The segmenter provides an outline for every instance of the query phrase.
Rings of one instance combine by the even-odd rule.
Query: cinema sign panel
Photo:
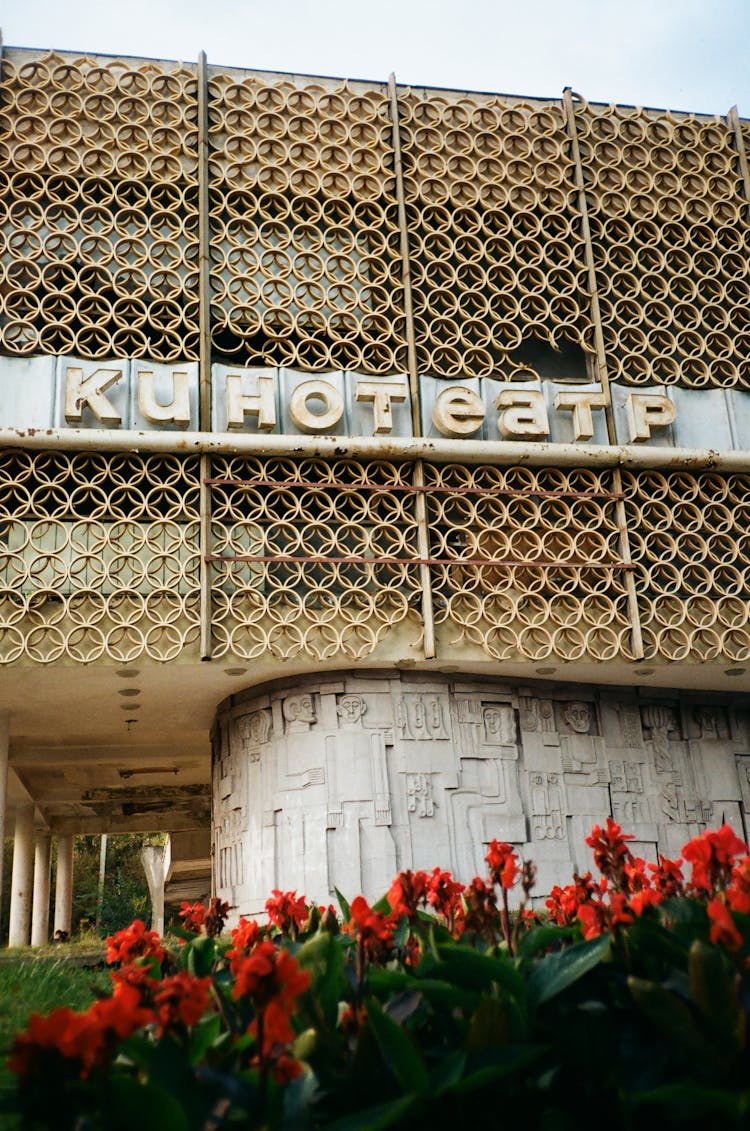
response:
[[[0,358],[0,427],[198,431],[198,363],[165,365],[129,359],[91,360],[69,357]],[[411,437],[412,423],[409,383],[405,375],[374,377],[348,372],[333,372],[317,375],[286,369],[247,369],[217,364],[212,366],[212,431],[219,433]],[[604,395],[600,384],[532,380],[510,384],[489,379],[446,380],[424,376],[419,380],[423,435],[432,438],[608,443]],[[738,390],[688,390],[662,386],[640,388],[612,385],[612,398],[617,442],[750,451],[750,394]]]

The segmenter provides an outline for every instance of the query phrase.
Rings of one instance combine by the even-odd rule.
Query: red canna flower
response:
[[[625,841],[634,839],[632,834],[624,834],[619,825],[608,816],[603,830],[597,823],[593,828],[585,843],[594,850],[594,863],[605,878],[618,890],[622,889],[626,886],[625,865],[633,859]]]
[[[211,938],[218,937],[222,931],[230,910],[230,906],[228,902],[220,900],[218,897],[213,897],[210,901],[205,917],[205,928],[207,937]]]
[[[737,857],[747,853],[747,846],[734,832],[729,825],[725,824],[718,831],[707,830],[699,836],[694,838],[682,848],[682,857],[692,865],[691,886],[697,892],[711,893],[726,886],[730,882],[732,869]]]
[[[428,878],[426,894],[427,903],[435,910],[436,914],[443,917],[449,930],[453,931],[456,916],[461,907],[461,896],[464,890],[464,884],[454,880],[450,872],[443,871],[436,866]]]
[[[411,919],[415,917],[420,906],[425,907],[427,899],[428,876],[426,872],[407,870],[398,874],[391,885],[387,897],[393,915],[398,917],[405,916]]]
[[[299,933],[309,918],[309,909],[303,896],[297,897],[296,891],[285,892],[275,889],[265,905],[271,924],[279,928],[284,935],[296,939]]]
[[[489,846],[485,859],[489,866],[492,883],[498,885],[507,891],[512,887],[520,871],[518,863],[518,858],[512,846],[507,843],[500,843],[494,838]]]
[[[195,1026],[207,1010],[210,1000],[211,976],[199,978],[185,971],[180,971],[175,975],[165,978],[156,985],[153,997],[154,1010],[158,1036],[183,1026],[188,1027]]]
[[[726,904],[720,896],[715,896],[707,905],[706,910],[711,921],[710,936],[711,942],[724,944],[729,950],[735,951],[743,944],[743,937],[737,928]]]
[[[132,963],[137,957],[154,957],[161,963],[166,956],[166,952],[161,944],[161,939],[157,932],[146,929],[145,924],[140,920],[135,920],[129,927],[119,931],[105,940],[106,950],[106,960],[109,965],[118,962],[122,964]]]
[[[653,872],[652,881],[653,887],[665,898],[681,895],[684,891],[684,883],[681,862],[671,860],[659,854],[659,864],[648,864],[648,869]]]
[[[491,943],[495,943],[501,930],[500,918],[497,906],[494,885],[488,885],[480,877],[475,877],[462,893],[462,905],[456,918],[456,929],[459,934],[467,932],[486,939]]]
[[[750,856],[743,856],[733,867],[731,875],[731,881],[725,892],[728,904],[732,910],[746,914],[750,913]]]
[[[199,934],[203,927],[206,916],[206,909],[204,905],[199,902],[193,904],[183,901],[180,907],[179,916],[185,929]]]
[[[373,910],[362,896],[358,896],[352,902],[350,908],[350,919],[343,929],[357,937],[358,942],[363,954],[368,960],[377,964],[387,961],[391,954],[393,943],[394,924],[390,916],[384,916]]]

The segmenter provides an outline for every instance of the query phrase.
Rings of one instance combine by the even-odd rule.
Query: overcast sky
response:
[[[400,83],[556,97],[567,84],[588,99],[723,114],[736,102],[742,116],[750,116],[750,0],[451,0],[5,0],[0,7],[0,19],[5,45],[192,60],[205,49],[210,63],[252,68],[384,80],[393,69]]]

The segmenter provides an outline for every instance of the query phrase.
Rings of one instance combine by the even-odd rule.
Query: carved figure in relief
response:
[[[236,723],[238,736],[242,744],[245,753],[251,762],[259,761],[260,755],[260,746],[270,740],[272,728],[272,716],[270,710],[262,709],[245,716],[238,718]]]
[[[403,739],[444,740],[449,738],[445,725],[443,706],[440,697],[417,694],[402,697],[397,712],[397,719]]]
[[[591,712],[588,704],[582,701],[574,701],[566,704],[561,711],[561,715],[564,721],[574,733],[581,734],[588,734],[591,726]]]
[[[664,705],[648,705],[643,707],[641,712],[643,724],[651,733],[653,748],[655,769],[657,773],[668,773],[674,771],[674,764],[669,742],[670,733],[679,733],[677,720],[675,711],[672,707]]]
[[[410,813],[414,813],[422,819],[434,816],[434,802],[432,790],[432,775],[424,773],[406,773],[407,808]]]
[[[361,719],[367,710],[367,705],[361,696],[354,694],[347,694],[339,697],[337,705],[337,713],[341,720],[342,724],[352,726],[357,724]]]
[[[698,706],[693,712],[693,717],[698,726],[700,733],[700,738],[711,740],[719,739],[722,735],[724,729],[721,725],[720,714],[717,708],[705,706]]]
[[[283,702],[282,711],[286,724],[286,733],[297,733],[309,731],[311,727],[317,720],[313,698],[311,694],[301,694],[288,697]]]
[[[535,839],[564,839],[564,826],[560,779],[558,774],[535,773],[531,775],[532,832]]]
[[[482,713],[483,731],[483,739],[485,744],[514,745],[516,739],[514,713],[512,707],[496,704],[484,705]]]

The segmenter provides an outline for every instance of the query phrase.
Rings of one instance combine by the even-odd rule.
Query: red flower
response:
[[[455,918],[461,906],[460,898],[464,890],[464,885],[459,882],[453,880],[451,873],[435,867],[428,879],[426,895],[427,903],[434,908],[435,912],[446,920],[448,929],[452,931]]]
[[[384,916],[373,910],[362,896],[358,896],[351,902],[349,923],[345,925],[345,930],[356,936],[364,954],[371,962],[380,963],[387,961],[392,951],[394,925],[390,916]]]
[[[742,935],[738,930],[724,901],[720,896],[716,896],[708,903],[706,908],[708,915],[711,920],[710,939],[712,943],[721,943],[731,950],[736,950],[742,945],[743,941]]]
[[[744,856],[732,868],[731,881],[725,892],[728,904],[734,910],[746,914],[750,913],[750,856]]]
[[[497,908],[494,885],[489,885],[476,876],[464,890],[462,897],[462,905],[456,918],[456,928],[459,933],[469,932],[485,938],[492,943],[496,942],[501,927],[499,913]]]
[[[652,883],[654,888],[666,898],[683,894],[684,884],[681,862],[672,860],[660,855],[658,865],[649,864],[648,869],[653,872]]]
[[[387,897],[393,915],[398,917],[405,916],[411,919],[416,916],[419,906],[426,906],[428,878],[426,871],[407,871],[398,874],[391,885]]]
[[[275,889],[272,893],[272,897],[267,900],[265,906],[271,923],[280,929],[284,935],[296,939],[300,930],[302,929],[309,918],[309,911],[304,896],[296,897],[296,891],[285,892]]]
[[[257,1010],[266,1009],[272,1002],[286,1013],[291,1016],[297,996],[306,989],[310,981],[310,974],[299,969],[296,959],[284,949],[277,949],[272,941],[262,941],[256,945],[250,955],[238,961],[233,995],[236,999],[243,996],[249,997]]]
[[[207,937],[211,938],[218,937],[222,931],[230,910],[230,906],[228,902],[220,900],[218,897],[213,897],[209,903],[205,918],[205,927]]]
[[[179,917],[183,922],[182,924],[185,929],[196,933],[200,933],[206,917],[206,908],[199,901],[193,904],[183,901],[180,906]]]
[[[747,846],[734,832],[729,825],[725,824],[717,831],[708,830],[685,845],[682,850],[682,857],[692,865],[691,884],[696,891],[710,893],[725,886],[730,881],[732,869],[738,856],[743,855],[747,852]]]
[[[81,1015],[66,1007],[59,1007],[45,1017],[37,1013],[32,1014],[29,1019],[27,1029],[16,1035],[7,1064],[10,1070],[21,1077],[44,1076],[48,1068],[48,1053],[52,1050],[60,1056],[68,1056],[61,1049],[68,1038],[68,1034],[79,1026]],[[76,1075],[82,1069],[82,1063],[76,1066]]]
[[[594,850],[594,861],[597,868],[617,889],[625,887],[625,865],[633,859],[625,841],[634,839],[632,834],[623,834],[621,827],[608,816],[604,830],[597,824],[593,828],[585,843]]]
[[[587,872],[583,877],[574,873],[574,883],[563,888],[555,885],[545,903],[554,922],[560,926],[571,926],[578,918],[578,910],[580,905],[592,899],[600,899],[607,887],[607,882],[603,878],[598,884],[593,881],[591,872]]]
[[[229,960],[232,973],[236,976],[242,962],[263,938],[263,931],[255,920],[248,920],[242,917],[238,925],[231,933],[233,947],[226,952],[226,956]]]
[[[105,940],[106,949],[106,960],[109,965],[118,962],[122,964],[129,963],[140,957],[154,957],[161,963],[165,957],[166,952],[162,946],[160,937],[157,932],[147,930],[144,923],[140,920],[135,920],[129,927],[117,932]]]
[[[198,978],[185,971],[180,971],[176,975],[168,977],[157,983],[153,997],[155,1015],[157,1024],[157,1035],[161,1036],[164,1032],[175,1029],[180,1025],[191,1027],[197,1024],[208,1008],[210,999],[211,977]]]
[[[506,890],[510,890],[519,874],[518,858],[512,846],[507,843],[500,843],[494,838],[489,846],[485,859],[489,866],[492,883],[499,885]]]

